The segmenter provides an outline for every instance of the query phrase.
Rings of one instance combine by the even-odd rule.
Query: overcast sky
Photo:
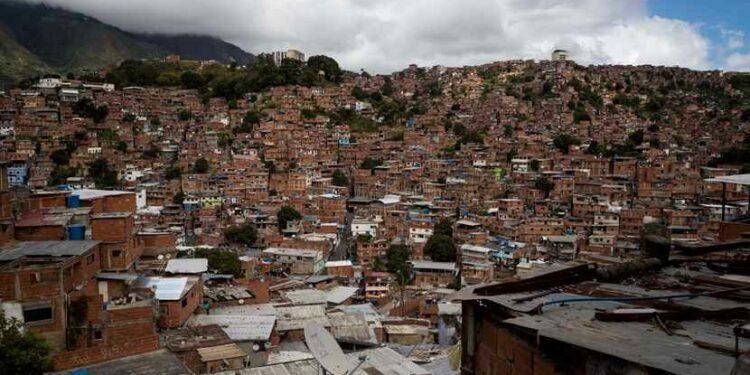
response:
[[[60,6],[86,14],[129,31],[144,32],[210,34],[236,44],[252,54],[290,48],[300,49],[308,55],[325,54],[334,57],[345,69],[384,73],[404,69],[408,64],[457,66],[520,58],[547,59],[554,48],[568,49],[573,59],[582,64],[595,63],[678,65],[698,69],[750,70],[750,52],[745,44],[744,29],[721,23],[709,24],[700,21],[700,14],[688,21],[690,13],[672,19],[669,10],[688,0],[658,0],[662,9],[658,15],[646,0],[259,0],[29,0]],[[720,0],[726,6],[736,1]]]

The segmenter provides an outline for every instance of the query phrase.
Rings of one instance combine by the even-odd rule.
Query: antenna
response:
[[[326,372],[332,375],[345,375],[350,374],[354,371],[353,365],[347,358],[332,335],[319,323],[307,323],[304,328],[305,341],[312,354]]]

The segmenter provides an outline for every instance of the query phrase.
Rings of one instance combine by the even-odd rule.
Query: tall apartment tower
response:
[[[297,60],[303,62],[305,61],[305,57],[304,53],[294,49],[290,49],[286,51],[276,51],[271,53],[274,62],[278,67],[281,63],[284,59],[292,59]]]
[[[551,56],[551,60],[554,61],[567,61],[569,57],[569,54],[567,50],[557,49],[552,52]]]

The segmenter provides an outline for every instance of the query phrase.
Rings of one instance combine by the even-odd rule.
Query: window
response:
[[[93,254],[88,255],[86,259],[86,263],[87,265],[93,263],[95,260],[95,254],[91,253]]]
[[[94,328],[94,330],[92,332],[92,339],[95,340],[103,340],[103,333],[101,329],[102,328]]]
[[[53,271],[54,272],[36,272],[29,275],[31,284],[52,283],[58,281],[58,273]]]
[[[23,315],[25,323],[30,324],[40,324],[51,323],[53,319],[53,312],[51,304],[47,303],[43,303],[41,304],[36,304],[28,306],[24,306]]]
[[[111,254],[112,254],[112,257],[117,258],[124,257],[124,251],[120,250],[113,250]]]
[[[187,298],[185,298],[181,300],[181,305],[183,308],[187,306]]]

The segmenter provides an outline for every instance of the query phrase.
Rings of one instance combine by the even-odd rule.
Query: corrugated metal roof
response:
[[[345,354],[353,363],[360,363],[360,357],[365,356],[366,358],[364,365],[357,371],[357,374],[371,374],[366,369],[373,368],[383,375],[430,375],[429,371],[421,367],[392,349],[385,347],[378,348]]]
[[[228,344],[211,347],[196,349],[201,358],[201,361],[205,362],[242,357],[243,357],[247,354],[237,345],[233,343],[232,344]]]
[[[422,261],[415,261],[417,260],[411,262],[414,269],[424,269],[447,270],[452,270],[450,271],[456,270],[456,264],[453,262],[444,262]]]
[[[249,368],[226,373],[226,375],[307,375],[320,375],[319,363],[313,359],[273,365]],[[214,375],[225,375],[224,373]]]
[[[179,278],[159,278],[155,283],[156,290],[155,293],[155,298],[158,300],[179,300],[181,297],[187,285],[188,279],[187,277],[183,277]]]
[[[438,304],[438,315],[461,315],[462,307],[461,303],[448,303],[442,302]]]
[[[0,252],[0,262],[5,261],[11,261],[25,257],[66,257],[82,255],[100,243],[100,241],[85,240],[75,241],[31,241],[21,242],[10,248]]]
[[[326,293],[320,290],[314,289],[298,289],[285,292],[284,291],[284,295],[292,304],[297,305],[326,304]]]
[[[202,258],[188,258],[184,259],[173,259],[169,260],[166,267],[165,272],[171,273],[182,274],[191,274],[207,272],[208,268],[208,259]]]
[[[363,313],[354,313],[348,314],[339,312],[328,314],[328,318],[331,324],[331,334],[337,339],[342,340],[350,340],[360,342],[378,343],[374,328],[369,325]]]
[[[277,327],[276,326],[277,331],[281,332],[293,330],[299,330],[304,328],[305,324],[312,323],[317,323],[327,327],[331,325],[325,314],[325,309],[324,305],[303,305],[299,306],[276,307]]]
[[[325,267],[340,267],[353,266],[353,264],[351,260],[341,260],[337,261],[328,261],[325,263]]]
[[[186,324],[189,326],[197,326],[218,325],[234,341],[265,341],[269,339],[276,321],[276,317],[272,315],[218,315],[212,314],[210,315],[192,315]]]
[[[509,324],[535,330],[539,336],[576,346],[670,373],[691,375],[708,374],[729,374],[734,363],[734,358],[729,355],[722,355],[710,350],[702,349],[692,343],[697,332],[691,332],[689,325],[682,325],[683,335],[668,335],[646,322],[603,322],[594,319],[595,309],[590,305],[575,304],[555,309],[546,309],[543,315],[524,315],[503,321]],[[725,329],[727,336],[731,336],[731,326],[727,325]]]
[[[236,305],[216,307],[210,310],[211,315],[276,315],[276,310],[271,303],[265,303],[263,304],[254,304]]]
[[[398,334],[421,335],[425,336],[429,334],[429,329],[427,326],[413,325],[384,325],[384,329],[389,335],[394,334]]]
[[[356,287],[337,286],[325,292],[325,297],[328,303],[335,304],[340,304],[344,302],[348,299],[355,295],[360,289]]]
[[[129,194],[134,194],[133,192],[127,191],[104,190],[90,189],[79,189],[71,191],[73,195],[78,195],[81,200],[87,200],[105,197],[108,196],[113,196]]]
[[[706,182],[719,182],[736,184],[741,185],[750,185],[750,174],[740,174],[734,175],[723,176],[705,179]]]

